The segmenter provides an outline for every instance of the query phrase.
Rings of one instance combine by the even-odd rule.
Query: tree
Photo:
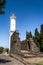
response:
[[[6,12],[2,9],[5,7],[6,0],[0,0],[0,14],[4,14]]]
[[[41,25],[40,34],[40,47],[41,49],[39,50],[43,51],[43,24]]]
[[[37,46],[40,47],[40,35],[37,28],[35,30],[34,40]]]
[[[0,53],[4,52],[3,51],[3,47],[0,47]]]
[[[7,47],[6,50],[7,54],[9,51],[9,49]]]
[[[42,40],[43,38],[43,25],[42,23],[40,31],[40,36]]]
[[[32,38],[32,33],[31,32],[27,32],[26,30],[26,39]]]
[[[26,32],[26,39],[33,38],[33,39],[36,44],[40,49],[41,52],[43,52],[43,23],[40,27],[40,33],[39,33],[37,28],[35,29],[35,33],[33,37],[31,32]]]
[[[32,39],[32,34],[30,30],[30,36]]]
[[[38,37],[39,35],[38,29],[36,27],[35,32],[35,36]]]

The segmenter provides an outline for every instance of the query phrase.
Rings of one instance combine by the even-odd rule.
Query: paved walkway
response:
[[[17,60],[6,55],[0,54],[0,65],[24,65],[24,64]]]

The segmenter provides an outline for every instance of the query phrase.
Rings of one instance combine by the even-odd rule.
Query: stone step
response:
[[[21,54],[21,56],[25,58],[36,57],[36,56],[37,55],[33,54],[29,53],[31,54]]]
[[[33,57],[37,57],[36,56],[35,54],[30,52],[31,51],[21,50],[21,56],[25,58]]]
[[[30,53],[30,51],[22,50],[21,49],[21,53],[25,53],[23,54],[27,53]]]
[[[21,53],[21,56],[25,58],[36,57],[43,57],[43,53],[38,52],[40,53],[33,53],[29,52],[31,53]]]
[[[35,57],[37,55],[28,54],[24,54],[25,59],[26,58],[31,57]]]

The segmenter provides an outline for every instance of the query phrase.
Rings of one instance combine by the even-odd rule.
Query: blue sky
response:
[[[0,14],[0,46],[7,47],[9,47],[9,36],[10,22],[10,17],[13,12],[16,16],[16,29],[19,30],[21,40],[24,40],[26,37],[26,30],[29,31],[33,32],[31,33],[34,34],[34,31],[37,26],[38,30],[40,30],[40,25],[43,24],[43,0],[7,0],[6,5],[4,9],[5,10],[5,14],[3,15]]]

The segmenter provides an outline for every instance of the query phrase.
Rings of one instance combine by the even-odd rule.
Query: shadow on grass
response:
[[[1,59],[0,58],[0,63],[6,63],[11,62],[11,60]]]
[[[38,65],[43,65],[43,64],[37,63],[39,64],[35,64]]]

